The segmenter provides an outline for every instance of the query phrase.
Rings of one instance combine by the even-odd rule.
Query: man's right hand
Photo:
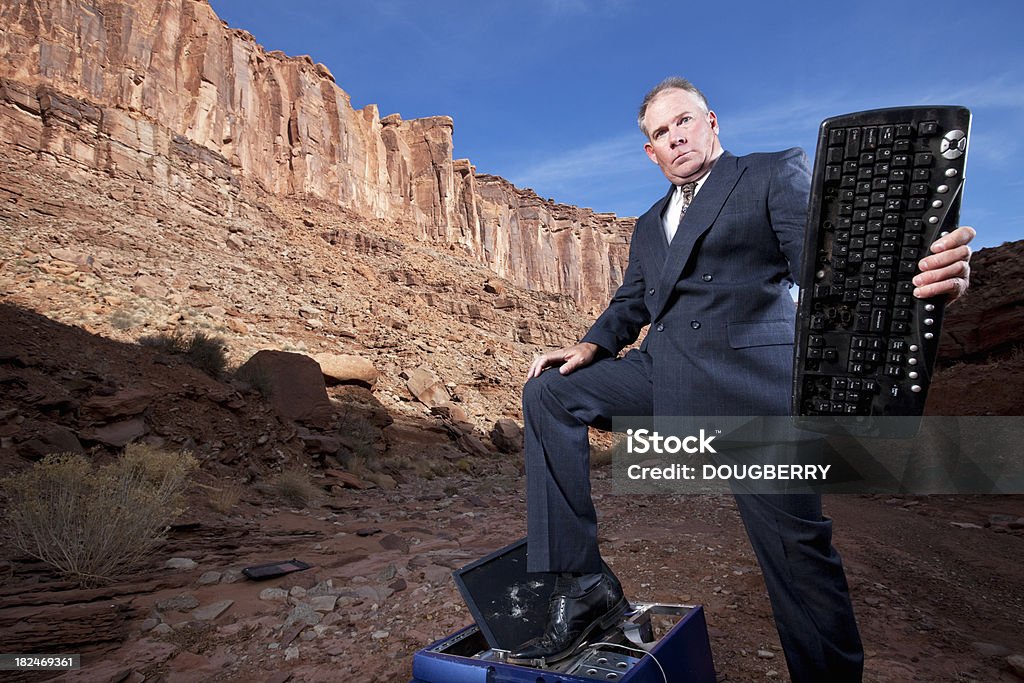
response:
[[[593,361],[599,349],[598,345],[587,342],[582,342],[575,345],[551,351],[535,357],[528,372],[528,379],[538,377],[547,367],[560,366],[559,371],[562,375],[566,375],[581,367],[588,365]]]

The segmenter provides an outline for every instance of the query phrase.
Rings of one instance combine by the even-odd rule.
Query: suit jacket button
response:
[[[700,328],[702,324],[698,321],[695,320],[690,322],[690,325],[692,329],[696,330]]]
[[[656,291],[656,289],[655,288],[651,288],[649,291],[650,296],[651,295],[654,295]]]
[[[702,275],[702,280],[706,282],[711,282],[713,278],[713,277],[710,273],[706,273]]]
[[[659,324],[656,329],[659,332],[664,331],[664,326],[663,324]]]

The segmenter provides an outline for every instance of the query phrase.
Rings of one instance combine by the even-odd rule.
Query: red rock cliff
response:
[[[452,119],[445,116],[403,121],[397,114],[381,118],[374,104],[356,111],[327,68],[309,59],[265,51],[248,32],[227,27],[204,0],[17,0],[0,5],[0,138],[25,153],[151,182],[161,189],[187,196],[210,213],[232,213],[235,196],[248,182],[273,194],[310,196],[330,200],[367,217],[390,217],[409,225],[415,239],[462,245],[472,257],[517,284],[542,291],[569,293],[585,311],[602,308],[622,276],[631,221],[546,201],[495,176],[476,175],[468,160],[452,160]]]

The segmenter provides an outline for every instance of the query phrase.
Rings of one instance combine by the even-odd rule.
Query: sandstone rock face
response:
[[[943,361],[976,360],[992,354],[1004,354],[1020,346],[1020,330],[1024,328],[1024,305],[1019,286],[1009,283],[1020,283],[1024,278],[1024,239],[994,248],[982,249],[971,257],[971,285],[966,295],[946,309],[939,352]]]
[[[467,255],[514,283],[547,292],[568,292],[584,310],[601,309],[620,280],[632,221],[546,201],[495,176],[476,175],[470,161],[452,159],[452,118],[442,116],[404,121],[397,114],[381,118],[374,104],[356,111],[327,68],[309,58],[265,51],[249,33],[225,26],[206,2],[187,0],[28,0],[0,6],[0,136],[28,155],[152,183],[167,192],[190,197],[204,212],[232,216],[240,189],[250,186],[271,194],[308,196],[333,202],[364,216],[403,220],[414,227],[416,239],[461,246]]]

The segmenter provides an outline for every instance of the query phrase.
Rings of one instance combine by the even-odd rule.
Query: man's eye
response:
[[[680,121],[681,123],[686,124],[693,120],[691,116],[684,116]]]

